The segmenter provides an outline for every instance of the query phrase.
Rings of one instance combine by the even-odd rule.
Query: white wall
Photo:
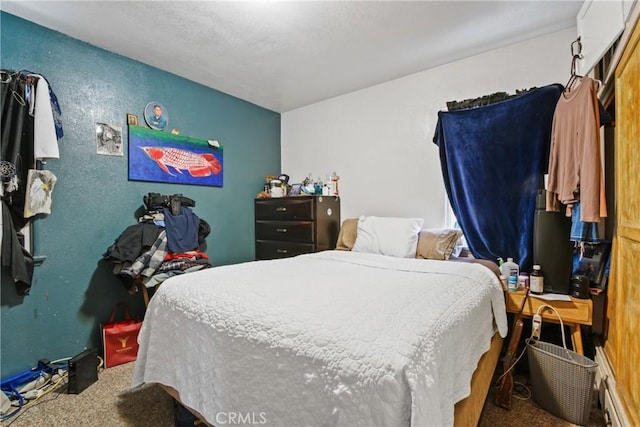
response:
[[[340,177],[340,188],[342,219],[364,215],[418,217],[425,218],[425,228],[445,225],[445,194],[438,154],[438,148],[432,141],[438,111],[445,109],[447,101],[473,98],[501,91],[513,93],[518,89],[543,86],[554,83],[566,83],[570,73],[570,44],[576,37],[576,29],[572,28],[472,57],[321,102],[282,114],[282,171],[290,175],[292,182],[300,182],[309,173],[323,178],[335,170]]]

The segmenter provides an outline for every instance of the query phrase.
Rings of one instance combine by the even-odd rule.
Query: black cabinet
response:
[[[335,249],[340,226],[340,201],[338,197],[330,196],[304,196],[302,197],[293,197],[262,199],[255,199],[255,248],[256,260],[283,258],[324,250]]]

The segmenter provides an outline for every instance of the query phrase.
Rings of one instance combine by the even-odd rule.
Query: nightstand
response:
[[[550,301],[537,298],[530,293],[522,312],[524,317],[532,317],[537,311],[540,306],[544,304],[551,306],[556,309],[564,324],[570,327],[571,331],[571,337],[574,350],[578,353],[584,355],[580,325],[592,326],[593,304],[591,299],[581,299],[570,297],[572,301]],[[515,292],[505,292],[506,306],[507,312],[512,313],[517,313],[524,297],[524,291],[519,291]],[[543,320],[559,324],[559,320],[553,311],[549,309],[543,309],[541,313]]]

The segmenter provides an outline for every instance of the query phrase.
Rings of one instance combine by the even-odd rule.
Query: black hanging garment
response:
[[[30,105],[26,95],[35,89],[34,78],[24,74],[2,70],[0,88],[1,121],[0,196],[2,198],[3,220],[2,267],[9,267],[18,293],[24,295],[29,293],[33,272],[33,257],[24,247],[24,238],[19,232],[29,221],[23,214],[26,191],[26,185],[29,168],[34,168],[34,117],[29,113]]]

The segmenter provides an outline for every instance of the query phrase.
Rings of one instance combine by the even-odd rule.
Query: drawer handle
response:
[[[280,233],[286,233],[287,231],[287,229],[285,228],[277,228],[276,231]]]
[[[285,207],[277,207],[276,210],[278,212],[286,212],[287,210],[287,208]]]
[[[287,254],[287,250],[285,249],[277,249],[277,253],[282,254]]]

